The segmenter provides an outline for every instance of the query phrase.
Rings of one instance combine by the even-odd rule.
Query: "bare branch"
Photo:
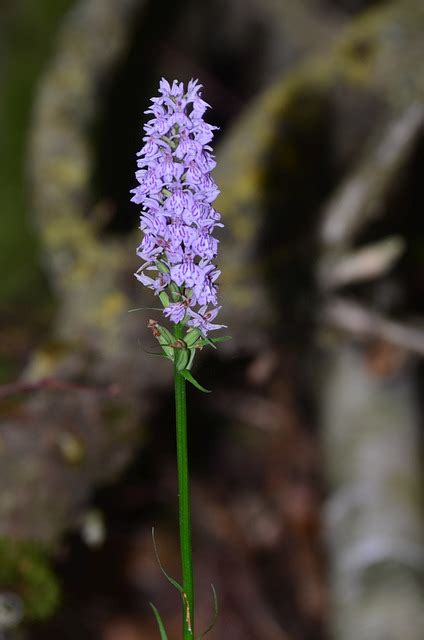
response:
[[[63,380],[49,378],[45,378],[34,382],[22,380],[19,380],[12,383],[0,385],[0,400],[11,396],[23,393],[30,393],[44,390],[61,391],[80,391],[105,395],[108,396],[115,396],[119,394],[119,386],[115,384],[103,387],[92,385],[86,385],[67,382]]]
[[[424,127],[424,108],[422,104],[415,103],[405,109],[401,115],[389,124],[366,157],[361,160],[357,169],[347,179],[328,204],[323,214],[323,220],[320,235],[324,248],[335,250],[348,246],[364,227],[384,211],[383,205],[393,183],[409,158],[415,146],[417,137]]]
[[[364,338],[378,338],[424,357],[424,329],[412,326],[387,319],[380,315],[355,302],[339,298],[331,299],[324,311],[323,317],[325,322],[331,326]]]
[[[390,270],[403,253],[405,248],[405,241],[399,236],[392,236],[336,258],[322,261],[319,267],[318,279],[322,288],[326,290],[332,289],[358,282],[372,280],[381,276]]]

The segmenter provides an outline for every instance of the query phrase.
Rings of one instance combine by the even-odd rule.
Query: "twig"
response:
[[[404,252],[406,242],[399,236],[392,236],[344,255],[321,261],[318,270],[318,279],[322,289],[327,290],[332,290],[351,284],[375,279],[383,275],[391,269]]]
[[[116,396],[120,393],[119,385],[115,384],[111,384],[106,387],[79,384],[51,378],[45,378],[34,382],[24,381],[20,380],[12,383],[0,385],[0,399],[23,393],[29,393],[46,390],[59,391],[80,391],[99,394],[103,394],[107,396]]]
[[[323,316],[324,321],[331,326],[351,333],[359,337],[370,338],[379,338],[408,351],[424,356],[424,330],[388,319],[355,302],[339,298],[333,298],[324,309]]]
[[[424,126],[424,106],[417,103],[409,107],[395,120],[389,124],[366,157],[362,159],[356,171],[352,173],[330,201],[324,213],[320,234],[324,249],[336,250],[349,245],[361,230],[384,210],[383,205],[395,179],[410,157],[415,146],[418,135]]]

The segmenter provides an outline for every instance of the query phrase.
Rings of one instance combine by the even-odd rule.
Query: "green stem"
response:
[[[190,640],[194,639],[194,596],[193,577],[191,535],[188,460],[187,433],[186,395],[184,378],[174,365],[176,420],[176,430],[178,478],[179,512],[180,544],[182,569],[182,585],[184,593],[183,628],[183,640]],[[177,324],[175,334],[177,338],[182,338],[183,331],[181,326]]]

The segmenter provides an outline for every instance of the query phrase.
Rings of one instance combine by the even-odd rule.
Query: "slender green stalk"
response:
[[[194,639],[194,593],[191,536],[191,528],[188,463],[187,430],[186,397],[185,380],[174,364],[175,399],[176,413],[176,432],[178,475],[179,517],[181,562],[182,566],[182,585],[184,593],[183,632],[183,640],[190,640]],[[175,334],[177,338],[181,338],[183,333],[181,326],[177,324]]]

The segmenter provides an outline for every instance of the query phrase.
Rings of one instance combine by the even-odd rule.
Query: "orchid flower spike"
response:
[[[199,335],[205,338],[209,332],[226,326],[214,322],[219,310],[217,280],[220,274],[215,264],[219,242],[213,234],[216,227],[222,227],[219,214],[212,205],[220,191],[210,173],[216,165],[210,144],[217,128],[205,122],[203,116],[209,105],[201,98],[201,85],[195,80],[190,80],[187,85],[174,80],[172,84],[162,78],[159,88],[160,96],[152,99],[147,114],[152,116],[144,126],[143,146],[138,155],[136,178],[139,183],[132,191],[134,203],[141,205],[140,228],[144,234],[137,252],[143,263],[134,276],[159,296],[164,307],[162,314],[172,322],[188,329],[197,329]]]

